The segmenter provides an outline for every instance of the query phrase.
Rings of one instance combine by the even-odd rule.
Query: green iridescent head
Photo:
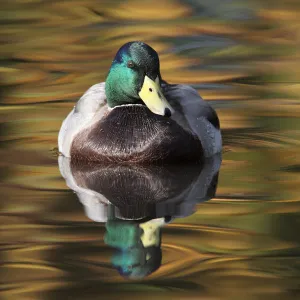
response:
[[[165,98],[161,90],[161,80],[159,58],[155,50],[148,45],[142,42],[129,42],[121,47],[117,53],[113,61],[106,80],[105,89],[108,106],[112,108],[116,106],[134,104],[144,103],[153,113],[162,115],[171,116],[172,109]]]

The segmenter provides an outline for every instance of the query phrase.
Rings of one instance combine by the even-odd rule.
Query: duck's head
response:
[[[105,89],[108,106],[112,108],[116,106],[134,104],[144,103],[153,113],[165,116],[170,116],[172,112],[172,108],[171,107],[165,98],[161,90],[161,80],[159,58],[155,50],[148,45],[142,42],[129,42],[122,46],[117,53],[113,61],[108,75],[106,80]]]

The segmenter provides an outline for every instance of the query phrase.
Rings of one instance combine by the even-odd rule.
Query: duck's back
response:
[[[153,114],[143,105],[127,105],[117,107],[112,110],[104,117],[90,127],[78,133],[74,139],[71,148],[71,158],[78,160],[86,160],[104,162],[131,162],[138,163],[157,162],[161,161],[166,162],[190,160],[200,160],[202,156],[202,149],[201,142],[171,119],[158,115]]]

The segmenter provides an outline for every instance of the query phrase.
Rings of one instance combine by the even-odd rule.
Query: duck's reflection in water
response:
[[[175,219],[185,217],[193,213],[197,203],[202,202],[214,197],[216,190],[221,159],[221,155],[217,155],[206,160],[201,164],[152,166],[81,164],[70,162],[68,158],[59,157],[59,165],[61,173],[70,189],[74,191],[83,205],[87,216],[95,222],[106,222],[106,233],[104,239],[106,244],[116,249],[111,262],[121,275],[130,278],[142,278],[152,273],[160,267],[162,258],[161,245],[161,227]]]

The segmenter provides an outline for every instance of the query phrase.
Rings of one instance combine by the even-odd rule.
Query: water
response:
[[[1,1],[1,47],[0,90],[1,98],[0,115],[1,157],[1,296],[5,299],[153,299],[270,299],[298,299],[300,294],[299,225],[300,162],[298,153],[300,132],[299,79],[299,1],[219,1],[144,1],[67,1]],[[92,221],[103,217],[96,208],[89,211],[73,191],[69,189],[60,173],[56,154],[57,136],[61,123],[76,101],[90,85],[104,80],[115,52],[124,43],[133,40],[143,40],[155,48],[160,54],[162,77],[171,83],[185,83],[193,85],[199,92],[217,111],[220,118],[224,144],[223,159],[218,177],[205,194],[205,187],[196,184],[198,197],[182,197],[171,204],[158,208],[154,202],[146,206],[118,206],[118,199],[132,199],[135,189],[122,179],[128,170],[121,170],[119,183],[127,191],[120,194],[121,188],[107,190],[107,186],[98,187],[113,196],[106,212],[108,224]],[[132,258],[150,256],[157,258],[145,272],[151,275],[138,279],[129,279],[120,275],[117,269]],[[159,174],[179,174],[168,181],[173,198],[197,183],[199,170],[188,170],[180,188],[178,181],[182,175],[175,170],[154,170]],[[156,245],[148,256],[138,246],[134,255],[127,250],[131,240],[135,246],[139,242],[135,234],[150,220]],[[153,170],[130,170],[144,184],[143,176],[159,185],[166,176],[153,177]],[[146,221],[124,221],[124,215],[139,217],[149,216]],[[89,173],[83,172],[81,183],[90,188],[86,179]],[[152,196],[146,192],[140,194],[149,200]],[[116,176],[113,169],[107,171],[109,176]],[[126,238],[126,227],[133,238]],[[158,221],[151,224],[152,216]],[[124,251],[120,255],[120,242]],[[144,260],[133,263],[143,265]]]

